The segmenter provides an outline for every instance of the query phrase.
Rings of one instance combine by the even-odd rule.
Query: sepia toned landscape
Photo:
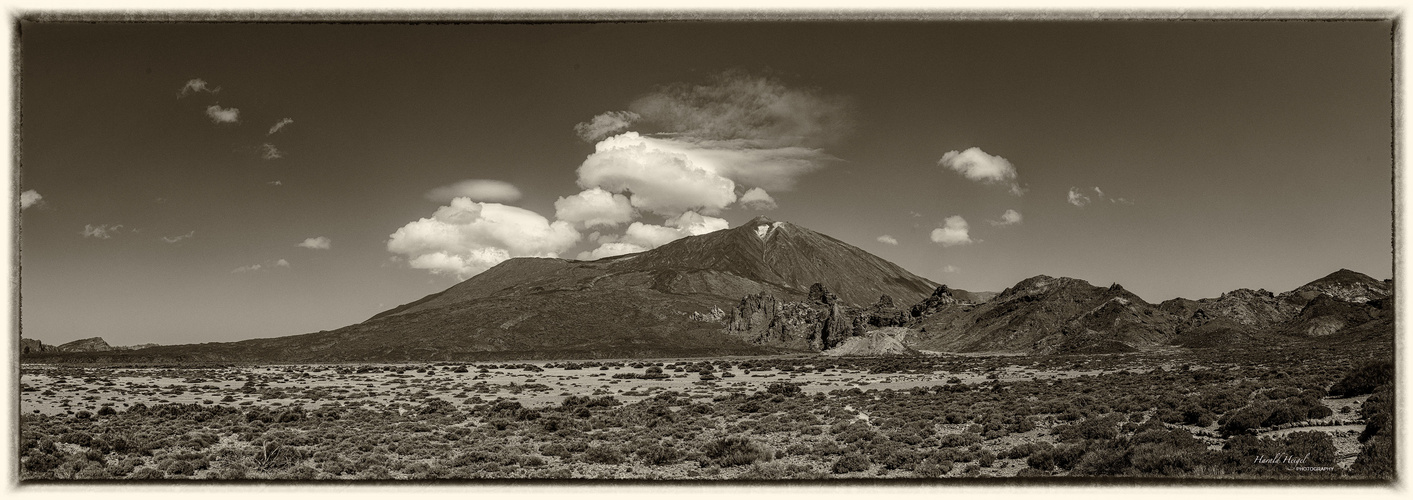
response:
[[[19,485],[200,484],[735,483],[956,485],[1168,484],[1391,485],[1396,479],[1397,302],[1393,242],[1391,22],[958,21],[543,23],[70,23],[40,16],[19,21],[22,162],[17,165],[18,284],[16,475]]]

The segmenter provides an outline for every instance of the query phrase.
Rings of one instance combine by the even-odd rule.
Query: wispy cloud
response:
[[[223,108],[218,105],[211,105],[206,108],[206,113],[213,123],[221,124],[222,123],[237,123],[239,120],[239,110],[233,107],[229,108]]]
[[[160,237],[161,240],[167,243],[175,243],[187,239],[194,237],[194,230],[183,235],[179,235],[171,237]]]
[[[187,81],[178,92],[178,99],[192,93],[201,92],[211,93],[213,94],[219,92],[220,88],[218,87],[213,88],[203,79],[198,78]]]
[[[272,143],[263,143],[259,148],[261,158],[265,160],[271,160],[278,159],[283,157],[283,152],[279,150]]]
[[[472,201],[481,202],[507,203],[519,200],[522,196],[521,191],[512,184],[503,181],[482,179],[468,179],[452,184],[435,188],[424,194],[425,199],[442,203],[448,203],[456,198],[468,198]]]
[[[286,259],[278,259],[272,263],[268,261],[264,263],[260,263],[243,266],[235,268],[230,272],[233,274],[247,273],[265,270],[270,270],[276,268],[290,268],[291,264]]]
[[[305,248],[327,250],[331,248],[331,241],[328,237],[320,236],[318,237],[308,238],[295,246]]]
[[[890,245],[897,245],[900,243],[895,238],[889,235],[882,235],[877,238],[879,242]]]
[[[969,226],[963,217],[958,215],[946,218],[942,227],[937,228],[932,231],[931,236],[931,241],[942,244],[945,247],[968,244],[974,242],[969,236]]]
[[[1022,222],[1022,215],[1018,212],[1012,209],[1007,209],[1002,215],[1000,221],[990,221],[992,225],[999,226],[1018,224]]]
[[[583,141],[592,143],[596,142],[626,129],[642,117],[638,114],[630,111],[609,111],[593,117],[590,121],[580,123],[575,126],[575,132]]]
[[[955,273],[960,271],[960,268],[952,265],[947,265],[942,268],[942,272],[947,273]]]
[[[1106,193],[1099,186],[1094,186],[1090,188],[1094,193],[1094,198],[1087,197],[1079,188],[1071,187],[1067,195],[1069,203],[1081,207],[1091,204],[1094,201],[1101,201],[1106,200],[1115,205],[1123,205],[1127,206],[1135,204],[1132,200],[1124,197],[1113,197]]]
[[[274,181],[270,181],[266,184],[277,186],[281,186],[283,181],[277,180]]]
[[[85,238],[108,239],[117,234],[124,226],[120,224],[116,225],[101,224],[97,226],[87,225],[81,233]]]
[[[283,118],[274,124],[268,131],[267,135],[272,135],[280,130],[286,126],[294,122],[291,118]]]
[[[21,210],[26,209],[36,205],[42,203],[43,197],[33,189],[24,191],[20,194],[19,199]]]
[[[1069,203],[1078,207],[1082,207],[1088,204],[1092,201],[1089,197],[1085,195],[1075,188],[1073,186],[1069,191],[1067,197]]]

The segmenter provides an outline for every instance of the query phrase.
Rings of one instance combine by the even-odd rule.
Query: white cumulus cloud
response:
[[[472,201],[480,202],[507,203],[519,200],[522,196],[521,191],[513,185],[504,181],[480,179],[468,179],[452,184],[435,188],[424,194],[425,199],[441,203],[448,203],[457,198],[468,198]]]
[[[645,251],[682,238],[710,233],[729,228],[729,223],[724,219],[703,215],[689,211],[677,217],[667,219],[663,225],[648,224],[641,222],[632,222],[621,236],[606,235],[591,239],[599,242],[600,246],[592,251],[582,252],[576,257],[580,260],[592,260],[605,257]]]
[[[574,195],[558,198],[554,205],[556,210],[556,219],[575,223],[582,223],[584,227],[605,226],[615,226],[632,221],[635,216],[635,211],[627,196],[620,194],[614,194],[597,187],[595,187]]]
[[[557,257],[580,240],[581,236],[571,223],[564,221],[551,222],[535,212],[502,204],[477,202],[461,196],[435,211],[431,217],[408,223],[390,235],[387,245],[388,251],[407,257],[410,267],[429,270],[434,273],[452,275],[462,279],[469,278],[511,257]]]
[[[883,235],[876,238],[879,242],[890,245],[898,245],[899,243],[897,239],[889,235]]]
[[[222,108],[218,105],[211,105],[206,108],[206,113],[213,123],[235,123],[239,121],[239,110],[233,107],[229,108]]]
[[[1024,192],[1015,181],[1017,175],[1015,167],[1009,161],[1002,157],[988,154],[975,146],[962,151],[949,151],[938,161],[939,165],[957,172],[970,180],[990,184],[1009,184],[1011,194],[1019,196]]]
[[[33,189],[24,191],[20,194],[19,198],[21,209],[26,209],[42,202],[43,197]]]
[[[1002,215],[1000,221],[991,221],[991,225],[1001,226],[1022,223],[1022,215],[1018,212],[1012,209],[1007,209]]]
[[[1091,202],[1090,198],[1073,187],[1069,190],[1067,198],[1069,203],[1079,207],[1083,207]]]
[[[777,208],[777,203],[764,189],[758,187],[747,190],[740,198],[739,201],[741,205],[749,209],[756,210],[772,210]]]
[[[609,192],[617,193],[630,192],[630,203],[635,207],[671,218],[691,209],[715,213],[736,201],[734,182],[692,160],[684,153],[671,151],[631,131],[602,141],[596,145],[596,152],[588,157],[578,169],[578,184],[585,189],[597,187]]]
[[[609,111],[593,117],[590,121],[580,123],[575,126],[576,134],[583,140],[590,143],[598,141],[627,129],[635,121],[641,118],[639,114],[629,111]]]
[[[302,247],[302,248],[327,250],[331,248],[331,241],[329,238],[322,236],[306,238],[304,241],[295,246]]]
[[[943,227],[940,227],[933,230],[930,237],[933,242],[939,243],[946,247],[957,245],[969,244],[973,242],[969,235],[969,225],[962,216],[951,216],[945,219]]]

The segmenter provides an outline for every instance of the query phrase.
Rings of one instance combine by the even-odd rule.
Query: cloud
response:
[[[788,87],[776,79],[732,71],[717,75],[703,85],[678,83],[662,86],[630,103],[629,110],[605,113],[575,127],[582,139],[597,140],[595,151],[578,167],[579,186],[628,195],[632,207],[673,218],[687,211],[715,214],[736,202],[736,186],[761,190],[746,201],[758,208],[769,206],[766,191],[791,190],[800,177],[838,159],[817,148],[837,139],[849,131],[849,102],[843,98],[824,96],[815,91]]]
[[[1099,188],[1099,187],[1095,186],[1091,189],[1093,189],[1097,195],[1098,196],[1102,198],[1104,195],[1103,191]]]
[[[304,248],[313,249],[327,250],[331,248],[331,241],[329,238],[322,236],[304,239],[304,241],[296,245],[296,246]]]
[[[578,169],[578,184],[583,188],[598,188],[615,193],[631,193],[629,199],[632,206],[668,217],[674,217],[690,210],[700,210],[715,213],[736,201],[734,182],[691,160],[686,154],[662,148],[657,142],[643,138],[633,131],[598,142],[595,153],[586,158]]]
[[[554,205],[556,210],[556,219],[574,223],[581,223],[583,227],[606,226],[616,226],[632,221],[636,214],[627,196],[620,194],[613,194],[600,188],[595,187],[574,195],[558,198]]]
[[[666,225],[678,228],[678,230],[686,236],[692,236],[710,233],[729,228],[729,223],[724,219],[701,215],[695,212],[689,211],[675,218],[671,218],[664,222]]]
[[[187,81],[179,91],[178,94],[178,99],[192,93],[199,92],[216,93],[221,89],[219,87],[211,88],[207,82],[202,79],[198,78]]]
[[[628,107],[647,123],[658,126],[664,133],[691,141],[729,143],[734,148],[774,148],[788,146],[816,146],[837,140],[849,132],[851,103],[845,98],[823,95],[815,90],[789,87],[777,79],[733,70],[716,75],[705,85],[678,83],[663,86],[635,101]]]
[[[571,223],[564,221],[551,222],[535,212],[502,204],[477,202],[465,197],[459,197],[435,211],[433,215],[407,224],[389,236],[387,251],[407,257],[410,267],[428,270],[435,274],[453,275],[460,279],[469,278],[511,257],[556,257],[579,241],[581,236]]]
[[[952,265],[947,265],[942,268],[942,272],[947,273],[955,273],[960,271],[960,269]]]
[[[449,185],[435,188],[424,194],[425,198],[431,201],[442,203],[448,203],[457,198],[468,198],[472,201],[480,202],[507,203],[519,200],[522,196],[520,190],[510,183],[496,180],[474,179],[468,179]]]
[[[757,187],[748,190],[740,197],[739,202],[744,207],[754,210],[774,210],[778,206],[774,199],[762,188]]]
[[[20,194],[19,199],[21,210],[26,209],[42,202],[43,197],[34,190],[26,190]]]
[[[1134,204],[1134,202],[1122,197],[1117,198],[1110,198],[1111,203],[1123,205],[1130,205],[1130,206]]]
[[[580,123],[575,126],[575,132],[583,141],[593,143],[624,130],[642,117],[638,114],[630,111],[609,111],[593,117],[590,121]]]
[[[260,146],[260,155],[263,160],[271,160],[278,159],[283,157],[283,152],[279,151],[273,144],[265,143]]]
[[[274,180],[276,181],[271,181],[267,182],[267,184],[277,186],[281,186],[282,182],[279,180]]]
[[[87,225],[81,233],[85,238],[91,237],[99,239],[109,239],[123,228],[123,225],[113,225],[101,224],[97,226]]]
[[[243,266],[235,268],[231,272],[232,274],[250,272],[261,270],[264,267],[260,264],[254,264],[252,265]]]
[[[603,258],[641,252],[649,249],[629,243],[613,242],[607,242],[592,251],[588,251],[580,252],[576,257],[577,260],[597,260]]]
[[[184,234],[171,237],[160,237],[161,240],[167,243],[175,243],[187,239],[194,237],[194,230]]]
[[[206,108],[206,115],[211,118],[213,123],[237,123],[239,120],[239,110],[236,108],[222,108],[218,105],[211,105]]]
[[[961,174],[967,179],[988,184],[1009,184],[1011,194],[1018,196],[1024,192],[1015,181],[1017,175],[1015,167],[1005,158],[988,154],[975,146],[962,151],[949,151],[939,160],[938,164]]]
[[[702,215],[692,211],[688,211],[677,217],[667,219],[664,226],[633,221],[623,235],[618,237],[609,235],[590,238],[602,244],[590,252],[582,252],[576,257],[580,260],[593,260],[606,257],[646,251],[685,237],[705,234],[729,228],[729,223],[724,219]]]
[[[277,268],[288,268],[292,266],[286,259],[279,259],[272,263],[267,262],[238,267],[231,271],[232,274],[236,274],[252,272]]]
[[[890,245],[898,245],[899,243],[895,238],[889,235],[883,235],[876,238],[879,242]]]
[[[950,216],[945,219],[944,226],[933,230],[931,234],[931,240],[946,247],[957,245],[969,244],[973,242],[969,235],[969,225],[962,216]]]
[[[291,118],[283,118],[274,124],[268,131],[267,135],[272,135],[280,130],[286,126],[294,122]]]
[[[1076,188],[1072,187],[1068,193],[1068,202],[1078,207],[1082,207],[1090,203],[1091,199],[1080,192]]]
[[[1022,222],[1022,215],[1018,212],[1012,209],[1008,209],[1003,213],[1000,221],[990,221],[992,225],[1001,226],[1017,224]]]

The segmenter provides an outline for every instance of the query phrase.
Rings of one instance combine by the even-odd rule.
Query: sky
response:
[[[998,291],[1037,274],[1081,278],[1099,286],[1117,282],[1147,300],[1214,297],[1239,287],[1283,292],[1344,267],[1382,279],[1393,277],[1392,22],[994,22],[573,24],[20,24],[18,40],[18,160],[14,173],[22,335],[53,344],[99,335],[114,345],[229,341],[333,330],[453,285],[509,257],[536,256],[588,259],[651,248],[677,238],[736,226],[759,214],[794,223],[843,240],[939,283],[971,291]]]

